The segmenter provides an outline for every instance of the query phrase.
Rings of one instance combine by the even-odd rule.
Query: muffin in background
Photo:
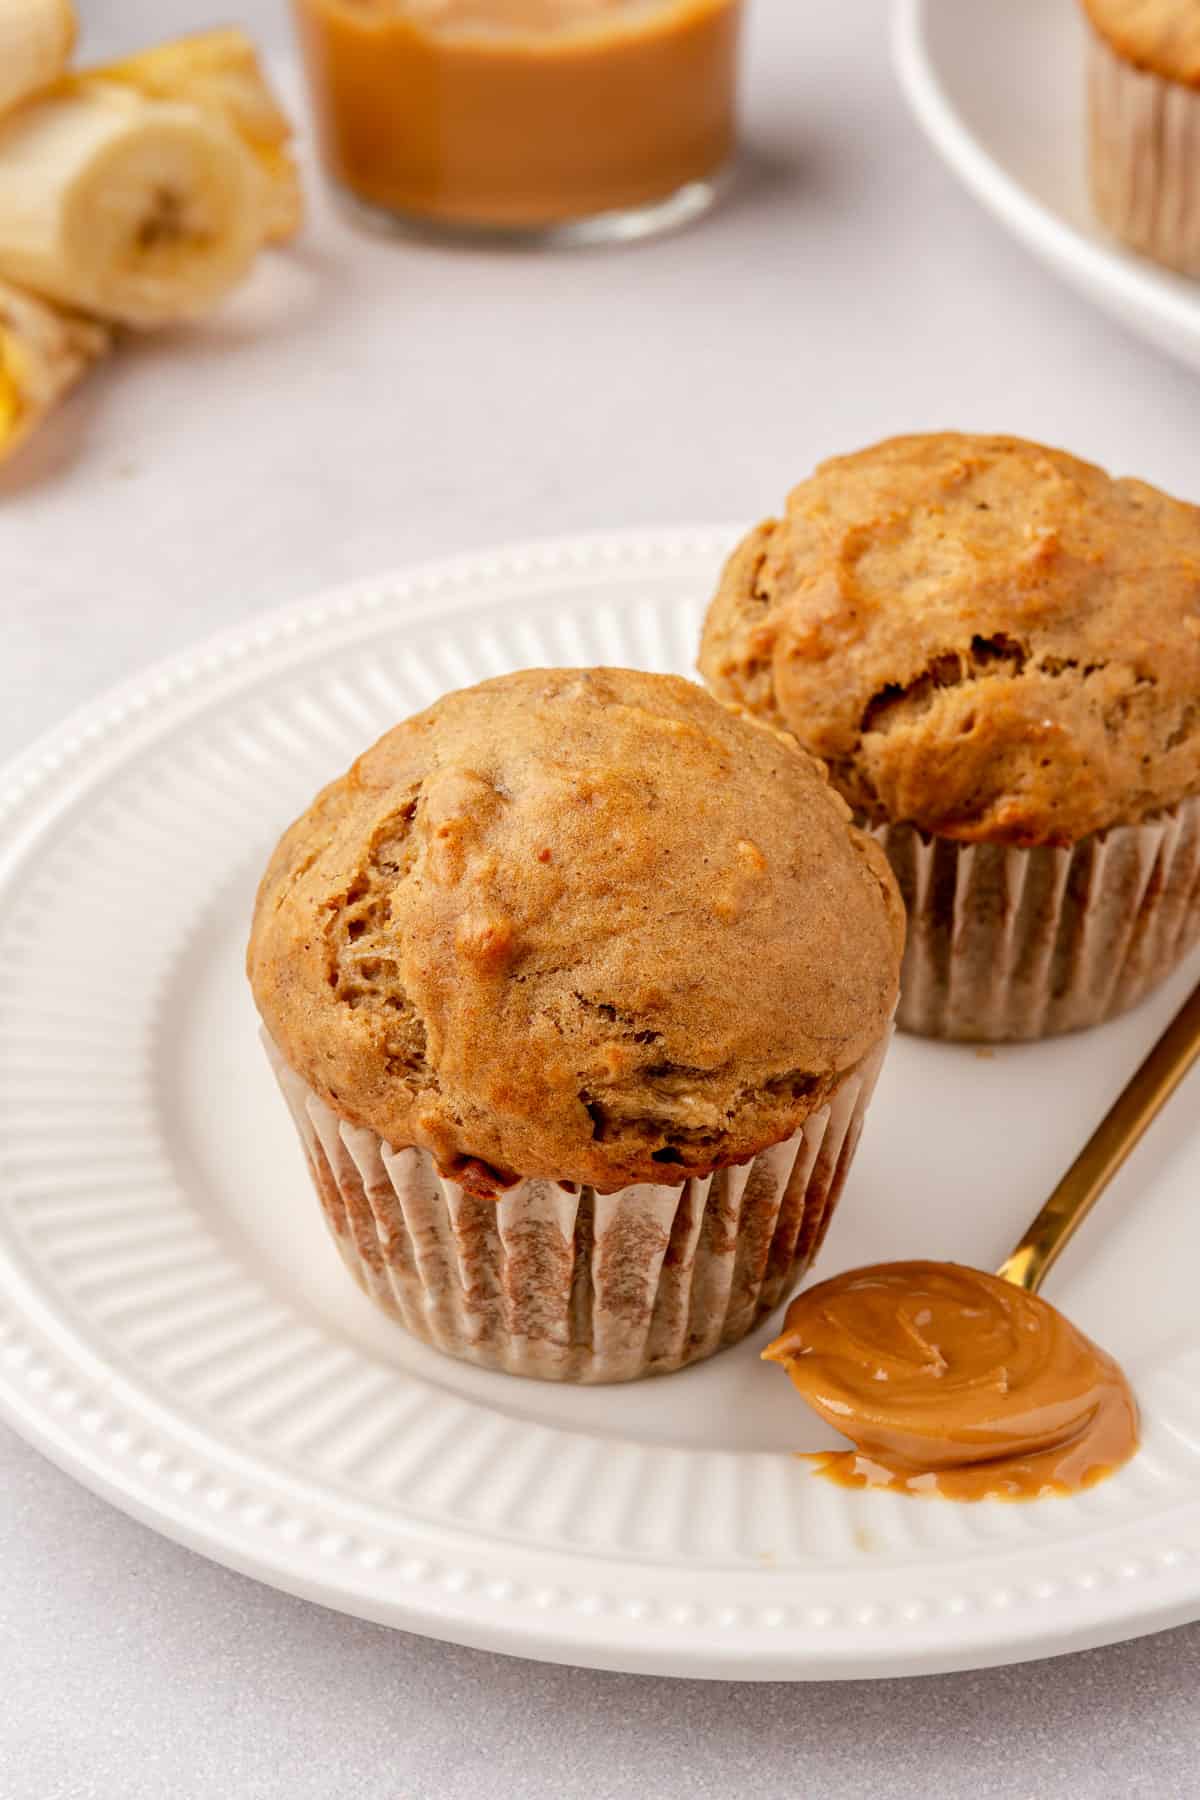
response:
[[[1091,192],[1095,211],[1108,230],[1141,253],[1183,274],[1200,275],[1200,7],[1195,0],[1082,0],[1088,19],[1088,125]]]
[[[910,1031],[956,1039],[1030,1039],[1092,1025],[1135,1004],[1172,970],[1200,930],[1200,509],[1062,453],[1015,438],[944,433],[898,438],[826,463],[790,494],[783,517],[755,527],[730,558],[706,621],[699,664],[713,692],[790,731],[828,766],[833,783],[887,851],[909,911],[899,1022]]]
[[[339,1250],[368,1295],[431,1345],[485,1366],[554,1379],[609,1382],[679,1368],[741,1338],[792,1289],[815,1255],[844,1181],[888,1036],[898,988],[904,913],[885,858],[795,742],[720,705],[694,683],[639,672],[530,670],[451,695],[386,734],[285,833],[259,890],[247,966],[273,1058]]]

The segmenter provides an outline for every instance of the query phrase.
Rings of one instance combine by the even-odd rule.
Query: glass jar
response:
[[[680,222],[710,205],[734,145],[737,56],[743,0],[293,0],[326,162],[337,185],[378,220],[457,233],[592,240],[638,236]]]

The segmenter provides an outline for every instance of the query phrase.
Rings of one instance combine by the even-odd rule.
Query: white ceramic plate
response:
[[[620,662],[686,670],[728,532],[603,537],[513,550],[370,583],[285,612],[156,670],[77,718],[0,776],[0,1406],[18,1430],[99,1492],[171,1536],[280,1587],[366,1617],[481,1646],[613,1668],[722,1677],[832,1677],[942,1669],[1035,1656],[1133,1634],[1200,1614],[1199,1147],[1186,1097],[1160,1122],[1072,1256],[1054,1292],[1130,1369],[1146,1409],[1145,1449],[1122,1474],[1077,1499],[973,1507],[841,1491],[788,1454],[823,1441],[781,1373],[756,1360],[768,1333],[692,1371],[618,1390],[564,1390],[462,1367],[409,1340],[357,1293],[327,1240],[286,1115],[261,1054],[240,964],[255,879],[278,830],[380,730],[449,687],[523,664]],[[1188,973],[1133,1018],[1075,1041],[985,1055],[903,1039],[894,1048],[822,1269],[904,1253],[995,1263],[1183,993]]]
[[[894,0],[894,41],[898,69],[911,106],[938,150],[967,186],[1025,245],[1089,299],[1162,348],[1200,368],[1200,283],[1171,273],[1119,247],[1095,222],[1087,196],[1084,121],[1084,24],[1078,0]]]

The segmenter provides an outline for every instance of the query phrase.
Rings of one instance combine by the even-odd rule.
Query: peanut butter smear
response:
[[[1138,1411],[1130,1386],[1117,1364],[1047,1302],[987,1273],[953,1264],[911,1260],[848,1271],[801,1293],[788,1308],[782,1333],[762,1354],[785,1367],[795,1386],[820,1417],[852,1441],[855,1448],[812,1456],[818,1472],[844,1485],[939,1495],[958,1500],[1030,1499],[1046,1493],[1071,1493],[1093,1484],[1126,1462],[1138,1446]]]

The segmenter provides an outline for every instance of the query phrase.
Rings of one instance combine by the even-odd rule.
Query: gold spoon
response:
[[[990,1497],[1031,1498],[1050,1490],[1073,1492],[1125,1463],[1138,1446],[1138,1415],[1133,1393],[1117,1364],[1036,1293],[1049,1269],[1200,1054],[1200,991],[1198,987],[1120,1094],[1020,1241],[994,1276],[954,1263],[896,1262],[852,1270],[800,1293],[788,1309],[782,1333],[762,1354],[783,1365],[810,1407],[857,1447],[816,1457],[818,1472],[851,1485],[880,1485],[968,1500]]]
[[[1011,1253],[997,1270],[998,1276],[1029,1293],[1036,1293],[1056,1260],[1151,1124],[1200,1055],[1200,986],[1196,988],[1121,1092]]]

